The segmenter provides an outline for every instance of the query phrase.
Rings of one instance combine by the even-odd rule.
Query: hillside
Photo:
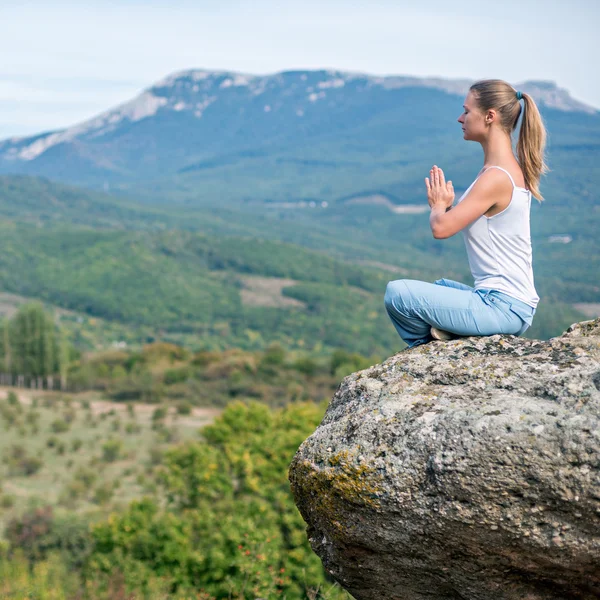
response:
[[[394,351],[400,345],[383,309],[382,294],[388,280],[403,277],[433,281],[441,276],[471,283],[461,236],[439,241],[431,237],[426,214],[389,214],[384,207],[348,206],[346,210],[326,209],[318,223],[301,216],[291,219],[276,213],[261,215],[219,211],[154,208],[116,197],[22,176],[0,178],[0,291],[44,300],[47,304],[110,323],[115,339],[158,338],[218,349],[234,346],[260,349],[272,341],[318,351],[339,347],[368,354]],[[532,210],[536,284],[542,300],[533,326],[526,336],[547,338],[584,316],[573,304],[591,309],[600,297],[596,275],[600,268],[600,250],[596,233],[600,224],[600,212],[575,212],[545,204]],[[571,234],[569,243],[559,242],[552,235]]]

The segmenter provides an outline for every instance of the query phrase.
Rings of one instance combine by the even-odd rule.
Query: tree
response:
[[[45,312],[42,304],[38,302],[31,302],[22,305],[12,319],[4,324],[2,328],[1,360],[4,372],[23,377],[36,378],[39,385],[43,385],[44,378],[60,373],[62,377],[66,379],[66,369],[68,365],[69,349],[63,334],[56,325],[52,316]]]

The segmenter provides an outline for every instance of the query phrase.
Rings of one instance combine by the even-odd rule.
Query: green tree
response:
[[[56,325],[52,316],[44,311],[43,305],[39,302],[31,302],[22,305],[12,319],[2,325],[2,343],[0,347],[1,359],[4,371],[16,375],[24,375],[30,377],[42,378],[59,373],[65,377],[69,359],[69,347],[62,332]]]

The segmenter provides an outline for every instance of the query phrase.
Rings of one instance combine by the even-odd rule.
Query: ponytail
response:
[[[541,176],[549,171],[544,159],[544,154],[546,142],[546,131],[542,118],[534,101],[528,94],[517,91],[505,81],[495,79],[478,81],[469,88],[476,97],[477,104],[484,113],[491,109],[496,110],[499,116],[499,123],[503,130],[510,136],[517,126],[519,117],[522,112],[522,117],[517,146],[517,159],[523,172],[526,186],[540,202],[544,200],[540,192],[539,187]],[[523,106],[522,110],[519,100],[523,98]]]
[[[517,157],[523,172],[526,185],[540,202],[544,200],[539,190],[539,184],[541,175],[550,171],[544,161],[544,151],[546,143],[546,132],[541,115],[534,101],[528,94],[522,93],[523,101],[523,113],[517,146]]]

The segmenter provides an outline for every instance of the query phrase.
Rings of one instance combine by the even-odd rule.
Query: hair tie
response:
[[[516,94],[517,100],[521,100],[523,96],[521,92],[522,91],[517,91]]]

